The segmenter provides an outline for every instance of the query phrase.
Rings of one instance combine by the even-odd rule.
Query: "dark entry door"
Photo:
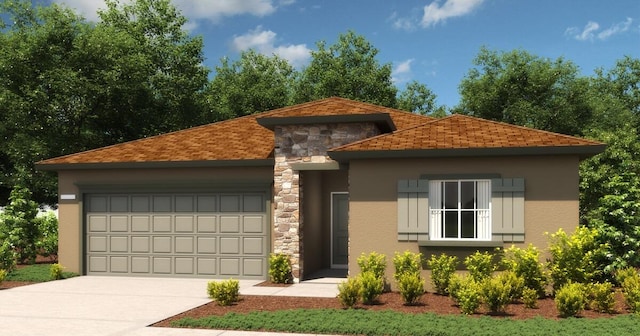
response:
[[[340,192],[342,193],[332,193],[332,248],[331,263],[333,268],[346,268],[348,263],[348,223],[349,201],[349,194]]]

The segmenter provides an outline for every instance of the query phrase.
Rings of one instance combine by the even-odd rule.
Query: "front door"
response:
[[[331,264],[332,268],[346,268],[348,263],[348,224],[349,196],[347,192],[335,192],[331,194],[332,198],[332,221],[331,226],[332,230],[331,259]]]

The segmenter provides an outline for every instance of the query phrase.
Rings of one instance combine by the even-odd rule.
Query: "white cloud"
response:
[[[425,27],[435,26],[439,22],[444,21],[449,18],[467,15],[476,9],[482,4],[484,0],[447,0],[442,4],[440,4],[441,1],[437,0],[424,7],[424,14],[422,18],[421,25]]]
[[[259,26],[243,35],[233,37],[232,46],[236,51],[242,51],[250,49],[253,49],[262,54],[269,55],[269,56],[275,54],[289,61],[294,66],[298,67],[303,65],[309,60],[311,51],[305,44],[292,45],[292,44],[276,46],[277,40],[277,35],[275,32],[268,30],[263,30],[262,26]]]
[[[408,59],[394,65],[391,76],[394,83],[400,83],[407,82],[411,78],[412,72],[411,66],[415,59]]]
[[[400,17],[397,12],[393,12],[389,18],[388,17],[387,22],[392,22],[392,24],[393,28],[408,31],[414,31],[416,27],[415,23],[415,19],[410,17]]]
[[[224,17],[228,17],[240,15],[251,15],[260,17],[272,14],[277,9],[272,0],[244,0],[240,1],[234,0],[181,0],[172,2],[190,21],[203,20],[208,20],[216,23]],[[89,20],[94,21],[98,21],[97,10],[107,8],[103,0],[51,0],[54,2],[68,5],[70,7],[75,9]],[[283,6],[292,4],[296,0],[280,0],[278,4]],[[194,23],[190,24],[195,27]]]
[[[611,27],[602,31],[599,31],[601,27],[599,23],[592,21],[588,21],[584,28],[581,29],[577,27],[570,27],[566,29],[565,34],[579,41],[586,41],[588,40],[593,41],[595,37],[599,40],[605,40],[615,35],[623,33],[629,30],[634,20],[628,17],[626,20],[612,25]]]
[[[599,33],[598,33],[597,37],[602,40],[604,40],[614,35],[618,34],[623,33],[629,30],[633,21],[631,18],[627,18],[625,21],[612,25],[611,27]]]

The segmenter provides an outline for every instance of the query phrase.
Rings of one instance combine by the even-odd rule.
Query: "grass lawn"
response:
[[[50,276],[50,270],[51,264],[36,264],[32,265],[28,265],[17,269],[7,275],[4,281],[13,281],[36,282],[44,282],[52,280]],[[73,277],[79,275],[72,272],[63,272],[63,278],[68,278]]]
[[[258,311],[246,314],[230,313],[224,316],[212,316],[195,319],[185,318],[171,324],[176,327],[189,327],[254,331],[259,330],[282,332],[329,334],[378,335],[450,335],[458,336],[473,335],[505,336],[524,335],[599,335],[617,335],[640,335],[640,317],[632,315],[593,319],[575,318],[556,320],[540,318],[521,320],[513,320],[506,318],[482,317],[472,317],[460,315],[409,314],[392,311],[382,311],[323,309],[298,309],[272,312],[262,312]]]

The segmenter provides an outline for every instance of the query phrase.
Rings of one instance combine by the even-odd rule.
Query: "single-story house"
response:
[[[427,255],[444,251],[533,244],[543,249],[546,245],[545,234],[561,227],[571,231],[578,223],[578,167],[580,160],[603,151],[603,143],[461,115],[436,119],[376,105],[333,97],[37,162],[37,168],[59,172],[59,261],[70,271],[91,275],[156,276],[262,279],[268,278],[268,257],[270,253],[290,254],[295,278],[304,279],[320,269],[347,268],[352,275],[359,272],[356,260],[362,253],[376,252],[386,254],[390,263],[395,252],[412,251]]]

